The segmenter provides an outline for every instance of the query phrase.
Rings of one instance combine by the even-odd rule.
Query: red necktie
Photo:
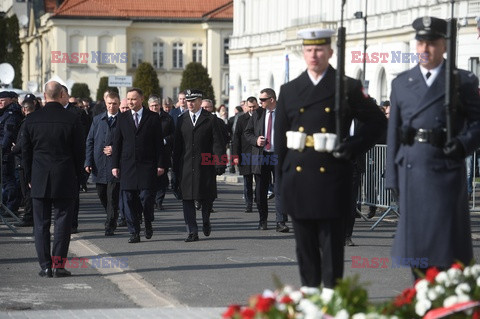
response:
[[[267,129],[267,133],[265,146],[265,150],[267,150],[267,151],[271,149],[271,140],[272,122],[272,115],[273,111],[269,111],[269,116]]]

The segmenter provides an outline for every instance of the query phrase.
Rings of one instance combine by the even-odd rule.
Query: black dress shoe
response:
[[[117,227],[126,227],[127,225],[126,221],[125,220],[121,220],[117,225]]]
[[[278,222],[276,228],[276,232],[287,233],[289,232],[289,227],[285,225],[286,224],[282,222]]]
[[[376,209],[378,209],[374,206],[370,206],[369,212],[367,216],[368,219],[370,219],[374,217],[376,213]]]
[[[199,241],[199,238],[197,233],[190,233],[186,239],[185,238],[185,242],[190,242]]]
[[[145,222],[145,238],[147,239],[151,239],[151,238],[153,234],[153,229],[151,223],[152,222]]]
[[[203,225],[203,232],[206,237],[208,237],[210,235],[211,231],[211,225],[210,223],[206,223],[204,224]]]
[[[53,277],[52,270],[51,268],[46,268],[48,269],[43,269],[39,272],[39,276],[42,277],[49,277],[49,278]]]
[[[105,236],[114,236],[114,231],[111,229],[106,229],[105,232]]]
[[[67,269],[61,268],[55,268],[53,272],[53,277],[59,278],[60,277],[68,277],[72,275],[71,272],[66,270]]]
[[[351,237],[346,237],[344,246],[355,246],[354,242],[352,241]]]
[[[267,230],[267,222],[260,222],[258,228],[260,230]]]
[[[79,232],[77,227],[72,227],[71,232],[71,234],[77,234]]]
[[[15,224],[14,225],[14,226],[19,227],[32,227],[33,225],[33,221],[29,221],[21,220],[21,221]]]
[[[128,243],[139,243],[140,241],[140,235],[138,234],[132,234],[128,241]]]
[[[201,208],[202,207],[200,202],[196,200],[194,201],[196,210],[200,210]]]
[[[253,211],[252,207],[248,206],[247,206],[245,210],[245,213],[252,213]]]

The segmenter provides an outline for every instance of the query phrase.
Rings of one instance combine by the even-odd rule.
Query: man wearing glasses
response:
[[[259,99],[262,107],[253,112],[252,116],[248,123],[244,133],[247,140],[252,146],[252,154],[251,159],[252,167],[252,171],[255,177],[256,187],[257,208],[260,216],[258,229],[263,230],[267,230],[268,206],[268,188],[271,179],[274,174],[274,168],[277,162],[277,156],[275,153],[274,129],[276,114],[276,94],[274,90],[270,88],[265,88],[260,93]],[[279,232],[288,232],[289,228],[285,225],[286,217],[281,211],[281,207],[278,205],[280,200],[277,195],[276,204],[277,218],[277,225],[276,230]]]

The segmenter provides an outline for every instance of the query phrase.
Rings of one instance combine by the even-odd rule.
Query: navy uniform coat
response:
[[[121,190],[135,190],[156,189],[157,168],[165,168],[166,161],[164,151],[161,123],[160,117],[155,113],[144,107],[138,130],[135,125],[131,110],[121,113],[117,115],[117,124],[112,151],[113,168],[120,168],[120,186]]]
[[[217,197],[216,176],[216,167],[225,166],[226,161],[223,165],[202,165],[202,154],[206,154],[212,162],[214,154],[221,160],[221,156],[225,154],[225,149],[226,145],[220,130],[218,121],[216,116],[202,109],[194,127],[188,110],[178,117],[177,125],[175,131],[173,154],[173,169],[178,179],[183,200],[213,200]]]
[[[104,147],[113,145],[113,140],[117,122],[117,118],[120,113],[119,111],[115,117],[111,126],[108,125],[108,112],[104,112],[94,117],[93,121],[88,134],[86,142],[86,157],[84,167],[92,167],[92,181],[95,183],[106,184],[109,182],[114,182],[119,181],[112,174],[112,156],[106,156],[103,152]]]
[[[456,259],[468,264],[472,257],[472,251],[465,165],[464,159],[455,160],[445,156],[441,148],[425,143],[414,142],[411,146],[400,144],[397,129],[405,125],[415,128],[431,129],[445,126],[445,62],[432,85],[428,88],[418,66],[402,73],[392,82],[391,105],[388,134],[386,187],[399,190],[399,207],[401,215],[394,242],[392,256],[398,258],[428,258],[428,265],[449,267]],[[461,84],[459,88],[459,96],[463,107],[454,124],[455,130],[467,153],[471,153],[480,146],[480,100],[478,92],[478,79],[471,73],[459,69]]]
[[[252,116],[248,112],[243,114],[238,117],[234,134],[233,139],[233,149],[232,154],[238,156],[239,162],[238,167],[240,175],[248,175],[253,174],[251,166],[251,157],[249,158],[247,154],[252,154],[252,145],[249,143],[244,134],[246,128],[249,121]]]
[[[83,131],[79,117],[65,110],[61,104],[56,102],[49,102],[43,108],[30,114],[25,121],[23,133],[22,159],[27,181],[31,184],[31,198],[73,198],[78,195],[78,184],[77,177],[83,173],[83,165],[85,158],[85,147]]]
[[[335,69],[329,66],[322,80],[315,87],[306,71],[297,78],[281,87],[277,105],[277,115],[275,123],[275,151],[278,155],[278,164],[275,172],[282,179],[281,194],[290,194],[284,197],[283,208],[295,219],[312,219],[316,220],[342,218],[351,215],[352,182],[353,163],[349,161],[337,159],[330,153],[316,151],[312,148],[306,148],[301,152],[286,148],[286,132],[303,130],[308,136],[317,133],[335,133],[335,114],[334,110],[335,90]],[[347,87],[349,113],[342,119],[343,137],[348,136],[352,119],[356,118],[365,124],[357,134],[348,138],[348,142],[352,147],[355,155],[361,154],[374,145],[377,139],[386,129],[387,123],[384,115],[370,98],[363,93],[360,81],[348,78]]]

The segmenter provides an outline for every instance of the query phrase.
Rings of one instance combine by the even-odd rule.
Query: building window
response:
[[[229,40],[227,37],[225,40],[224,38],[224,42],[223,59],[223,64],[225,65],[229,64],[229,57],[227,53],[227,52],[229,48]]]
[[[173,68],[183,68],[183,43],[177,42],[173,44]]]
[[[178,101],[178,95],[180,91],[180,88],[178,87],[174,87],[173,90],[173,98],[177,103]]]
[[[225,73],[224,75],[222,87],[222,92],[224,95],[228,95],[229,93],[229,87],[230,89],[229,80],[229,73]]]
[[[154,68],[163,68],[164,66],[164,43],[160,42],[154,42],[153,45],[153,64]]]
[[[144,57],[143,48],[143,43],[139,41],[136,41],[132,42],[132,67],[135,68],[139,66],[143,61]]]
[[[202,62],[202,46],[204,46],[200,43],[194,43],[193,46],[192,50],[192,54],[193,62],[203,63]]]

